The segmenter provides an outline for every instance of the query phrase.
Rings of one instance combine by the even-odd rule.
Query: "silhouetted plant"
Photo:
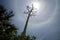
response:
[[[9,12],[1,5],[0,6],[0,40],[10,40],[14,38],[17,33],[16,29],[17,31],[17,29],[12,23],[11,25],[10,18],[14,16],[13,11]]]

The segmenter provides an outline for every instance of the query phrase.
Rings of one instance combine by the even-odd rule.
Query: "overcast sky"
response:
[[[26,11],[26,6],[30,4],[31,2],[38,1],[40,4],[41,2],[41,7],[39,11],[37,12],[39,13],[35,13],[38,15],[30,17],[30,19],[28,25],[27,31],[27,35],[35,35],[37,39],[38,40],[60,40],[60,10],[59,6],[60,8],[59,4],[60,4],[59,2],[60,0],[59,1],[57,0],[0,0],[0,4],[4,5],[6,9],[11,10],[13,10],[15,15],[12,19],[13,19],[12,22],[13,23],[15,24],[18,29],[19,27],[18,32],[18,34],[21,34],[22,30],[23,31],[26,20],[27,16],[27,14],[24,14],[24,11]]]

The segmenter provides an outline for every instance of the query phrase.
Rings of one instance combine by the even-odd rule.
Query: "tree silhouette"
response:
[[[24,29],[22,33],[21,34],[21,40],[25,40],[26,36],[26,32],[29,20],[30,16],[33,16],[34,11],[35,13],[34,8],[32,3],[32,7],[28,6],[26,7],[27,11],[28,12],[23,12],[27,14],[28,14],[27,18]],[[30,38],[29,35],[28,38]]]
[[[18,29],[12,24],[11,24],[10,20],[12,16],[13,17],[14,16],[13,11],[9,12],[1,5],[0,6],[0,40],[10,40],[14,38],[17,32],[16,30]]]

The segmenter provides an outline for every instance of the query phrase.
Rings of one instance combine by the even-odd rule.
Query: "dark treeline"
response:
[[[3,7],[5,6],[0,5],[0,40],[21,40],[21,36],[17,34],[17,30],[18,30],[15,25],[10,22],[11,20],[10,21],[11,17],[13,17],[14,16],[13,11],[9,11],[9,12]],[[36,37],[34,36],[27,35],[29,36],[26,36],[25,40],[36,40]]]

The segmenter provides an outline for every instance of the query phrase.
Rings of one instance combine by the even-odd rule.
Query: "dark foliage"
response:
[[[11,37],[14,37],[16,35],[17,31],[16,32],[17,28],[12,24],[10,23],[12,22],[9,22],[11,17],[13,17],[14,16],[13,11],[9,12],[7,12],[7,11],[1,4],[0,6],[0,40],[9,40],[13,38]]]

